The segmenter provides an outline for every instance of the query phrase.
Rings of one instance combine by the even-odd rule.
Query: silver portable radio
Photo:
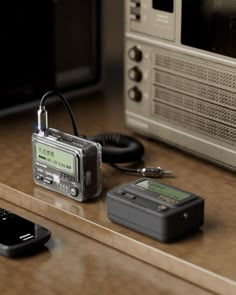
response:
[[[35,183],[53,191],[57,192],[81,202],[97,197],[100,193],[102,188],[101,159],[101,148],[100,144],[54,129],[48,128],[44,132],[40,131],[32,135],[33,161],[33,178]]]
[[[102,148],[100,144],[86,139],[78,135],[74,117],[66,98],[60,93],[56,91],[49,91],[42,97],[37,114],[38,120],[38,132],[32,133],[32,138],[33,178],[36,184],[74,199],[81,202],[97,197],[101,193],[102,187]],[[51,96],[56,96],[61,99],[69,114],[71,119],[75,136],[55,129],[48,128],[48,115],[44,104],[46,99]]]

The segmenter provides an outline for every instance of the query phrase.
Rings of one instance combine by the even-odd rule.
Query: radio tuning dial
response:
[[[134,81],[139,82],[142,80],[142,73],[139,68],[135,66],[136,67],[131,68],[128,72],[128,75],[130,79]]]
[[[137,102],[141,101],[142,97],[142,92],[138,89],[139,88],[135,86],[128,90],[128,97],[132,100]]]
[[[130,48],[128,52],[128,55],[130,59],[134,61],[139,62],[141,61],[143,56],[142,52],[139,48],[135,46],[135,47]]]

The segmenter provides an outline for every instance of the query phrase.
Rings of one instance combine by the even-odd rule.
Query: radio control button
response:
[[[138,89],[139,88],[135,86],[135,87],[129,89],[128,92],[128,97],[132,100],[137,102],[141,101],[142,97],[142,92]]]
[[[141,0],[131,0],[130,15],[131,19],[136,20],[140,20],[141,16]]]
[[[35,179],[40,181],[44,179],[43,178],[41,175],[35,175]]]
[[[74,197],[77,197],[78,193],[79,192],[77,187],[73,186],[70,188],[70,195]]]
[[[52,184],[54,182],[50,179],[46,178],[42,181],[44,181],[44,183],[48,184]]]
[[[139,82],[142,80],[142,73],[139,68],[135,66],[136,67],[131,68],[128,72],[128,75],[130,79],[134,81]]]
[[[143,56],[142,52],[139,48],[135,46],[135,47],[130,48],[128,52],[128,55],[130,59],[134,61],[139,62],[141,61]]]

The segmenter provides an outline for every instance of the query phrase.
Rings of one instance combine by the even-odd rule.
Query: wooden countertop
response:
[[[15,294],[19,295],[28,294],[43,294],[47,295],[62,294],[105,294],[121,294],[125,295],[140,294],[154,295],[159,294],[187,294],[191,291],[192,294],[206,295],[211,293],[160,270],[152,266],[89,238],[49,220],[29,212],[5,201],[0,200],[0,206],[8,209],[20,215],[46,227],[51,230],[52,236],[50,240],[40,252],[32,256],[11,259],[4,257],[0,257],[0,274],[1,294]]]
[[[118,185],[138,178],[122,173],[104,165],[103,170],[103,193],[96,201],[87,203],[80,203],[46,190],[35,185],[32,180],[31,143],[31,136],[32,130],[36,124],[36,110],[0,119],[0,161],[1,165],[0,182],[0,197],[5,200],[62,224],[83,234],[164,270],[209,290],[224,294],[236,294],[236,275],[235,271],[236,257],[235,253],[236,239],[234,232],[236,221],[235,206],[235,174],[198,159],[158,142],[131,133],[124,125],[121,97],[116,95],[110,97],[101,94],[71,101],[71,105],[78,123],[79,130],[82,134],[91,135],[104,132],[120,132],[135,136],[142,141],[145,147],[145,155],[144,159],[146,166],[158,165],[174,172],[177,177],[161,180],[164,182],[195,193],[203,197],[206,203],[205,212],[205,225],[196,233],[175,243],[165,244],[112,223],[106,216],[106,192]],[[51,105],[47,108],[49,112],[49,126],[71,132],[69,117],[61,105]],[[115,250],[109,249],[110,253]],[[78,239],[82,238],[79,234]]]

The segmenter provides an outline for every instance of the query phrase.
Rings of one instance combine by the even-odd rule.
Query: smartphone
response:
[[[49,230],[39,225],[34,223],[11,212],[3,208],[0,208],[0,255],[8,256],[13,257],[17,256],[26,255],[33,252],[41,247],[50,239],[51,233]]]

